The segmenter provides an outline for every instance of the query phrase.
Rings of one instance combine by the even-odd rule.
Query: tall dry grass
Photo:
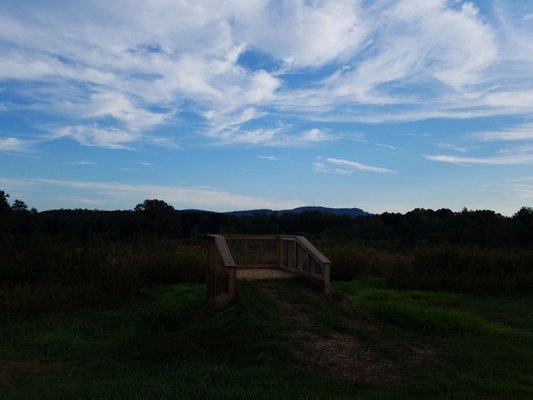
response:
[[[130,301],[138,297],[143,286],[153,284],[169,284],[183,282],[202,282],[205,278],[206,252],[201,244],[185,244],[176,240],[160,239],[147,239],[124,242],[109,241],[104,238],[94,238],[88,241],[54,240],[48,237],[33,236],[21,241],[14,237],[5,241],[0,249],[0,313],[7,315],[40,313],[82,307],[107,306]]]
[[[398,287],[437,290],[459,291],[473,293],[508,294],[533,291],[533,250],[510,248],[484,248],[472,245],[442,244],[419,246],[409,249],[400,249],[392,250],[354,243],[345,243],[339,244],[325,244],[320,248],[332,261],[332,280],[349,280],[361,276],[376,276],[390,278]]]

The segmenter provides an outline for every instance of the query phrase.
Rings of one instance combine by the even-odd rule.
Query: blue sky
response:
[[[533,203],[533,2],[488,0],[266,1],[253,0],[231,1],[16,1],[0,0],[0,188],[42,210],[53,208],[129,209],[146,198],[160,198],[179,208],[199,208],[219,211],[258,208],[282,209],[302,205],[360,207],[372,212],[409,210],[415,208],[492,209],[508,215]]]

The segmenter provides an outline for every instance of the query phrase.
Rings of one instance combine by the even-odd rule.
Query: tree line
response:
[[[418,208],[406,213],[386,213],[354,217],[321,212],[259,214],[243,216],[221,213],[180,211],[161,200],[146,200],[130,210],[107,211],[80,209],[62,209],[38,212],[34,208],[30,209],[22,200],[15,199],[10,205],[8,194],[0,190],[0,235],[39,235],[78,239],[85,239],[96,236],[104,236],[111,240],[126,241],[142,237],[194,240],[208,233],[246,233],[301,234],[325,240],[356,240],[366,243],[403,247],[423,243],[438,243],[443,242],[492,247],[516,247],[533,248],[533,208],[523,207],[510,218],[489,210],[463,210],[457,213],[447,209],[434,210]]]

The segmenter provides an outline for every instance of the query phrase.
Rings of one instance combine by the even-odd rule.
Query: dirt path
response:
[[[317,332],[325,332],[321,327],[316,325],[311,316],[304,311],[303,307],[284,296],[274,281],[265,281],[262,288],[274,302],[287,311],[287,318],[294,327],[291,336],[297,344],[296,354],[301,361],[310,365],[319,372],[341,377],[351,380],[376,381],[392,381],[398,377],[398,373],[392,361],[378,357],[364,343],[349,335],[329,330],[326,335]]]

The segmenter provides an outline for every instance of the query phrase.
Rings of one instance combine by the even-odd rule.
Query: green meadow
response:
[[[197,313],[205,302],[205,287],[202,283],[158,286],[143,290],[139,298],[127,306],[97,309],[80,309],[39,315],[3,318],[0,323],[0,398],[5,399],[292,399],[503,399],[533,398],[533,331],[533,299],[530,295],[512,296],[475,296],[463,294],[395,289],[383,278],[360,278],[346,282],[333,282],[333,290],[345,294],[334,300],[326,298],[302,281],[290,280],[239,282],[239,297],[232,306],[212,317],[199,317]]]

